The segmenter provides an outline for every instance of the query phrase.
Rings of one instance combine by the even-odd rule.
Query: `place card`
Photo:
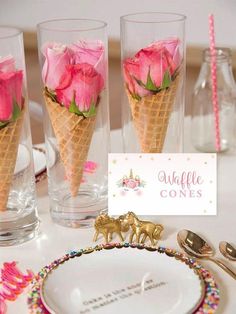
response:
[[[133,211],[138,215],[216,215],[217,211],[217,154],[211,154],[122,154],[124,153],[116,154],[109,154],[108,169],[108,206],[110,215],[120,215],[129,211]]]

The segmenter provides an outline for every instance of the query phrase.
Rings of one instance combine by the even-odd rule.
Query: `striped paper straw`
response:
[[[214,15],[212,14],[210,15],[209,16],[209,28],[210,44],[211,64],[211,69],[212,89],[212,102],[214,114],[215,130],[215,147],[217,152],[220,152],[221,148],[220,137],[219,114],[219,106],[217,90],[217,76],[216,57],[215,40],[214,19]]]

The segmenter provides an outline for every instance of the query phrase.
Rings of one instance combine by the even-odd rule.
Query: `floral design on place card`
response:
[[[133,169],[130,169],[129,175],[123,175],[123,176],[117,183],[118,188],[122,189],[121,190],[120,192],[122,196],[126,196],[126,192],[133,191],[131,192],[135,192],[139,195],[143,194],[142,193],[142,188],[144,188],[146,183],[145,182],[145,181],[141,179],[139,175],[135,174],[134,175]]]

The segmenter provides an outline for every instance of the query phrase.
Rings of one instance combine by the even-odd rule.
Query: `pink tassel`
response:
[[[6,307],[5,300],[11,301],[15,301],[18,295],[22,293],[24,288],[27,286],[30,281],[34,278],[34,274],[31,270],[27,270],[27,274],[25,275],[18,269],[16,265],[17,263],[14,261],[10,263],[7,263],[7,262],[3,264],[3,268],[1,271],[1,277],[2,291],[0,291],[0,298],[1,304],[0,308],[2,312],[0,312],[0,314],[5,313]]]
[[[5,300],[1,294],[0,295],[0,314],[6,314],[7,312],[7,306],[5,302]]]

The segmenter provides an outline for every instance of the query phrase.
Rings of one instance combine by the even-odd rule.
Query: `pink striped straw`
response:
[[[211,64],[211,69],[212,89],[212,102],[214,114],[215,130],[215,142],[216,152],[220,152],[221,148],[220,137],[219,114],[219,106],[217,90],[217,77],[216,56],[215,40],[214,19],[214,15],[212,14],[210,15],[209,16],[209,28],[210,44]]]

